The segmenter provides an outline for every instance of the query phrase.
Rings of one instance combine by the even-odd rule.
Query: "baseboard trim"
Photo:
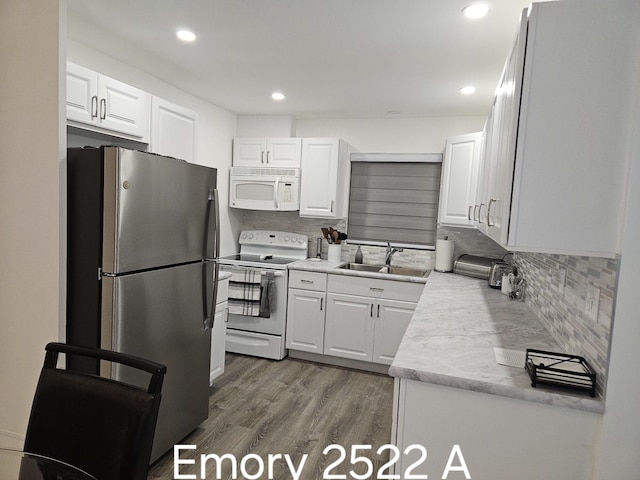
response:
[[[346,368],[350,368],[375,373],[389,375],[389,365],[385,365],[350,359],[348,359],[322,354],[317,354],[289,349],[288,357],[297,359],[311,361],[318,363],[322,363]]]

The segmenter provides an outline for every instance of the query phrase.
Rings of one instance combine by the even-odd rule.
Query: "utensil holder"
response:
[[[340,244],[330,244],[328,245],[328,249],[327,260],[330,262],[334,262],[339,263],[341,260],[341,249],[342,245]]]

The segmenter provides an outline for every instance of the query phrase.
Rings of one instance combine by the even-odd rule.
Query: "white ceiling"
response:
[[[487,115],[505,58],[513,41],[521,11],[529,4],[529,0],[490,0],[491,9],[487,18],[471,21],[462,16],[461,9],[472,0],[68,0],[68,37],[147,72],[190,93],[238,114],[290,114],[300,118],[466,116]],[[198,37],[194,44],[185,44],[176,40],[175,31],[180,28],[192,29]],[[459,87],[474,84],[478,90],[471,97],[460,94]],[[271,100],[270,95],[275,89],[287,95],[282,103]]]

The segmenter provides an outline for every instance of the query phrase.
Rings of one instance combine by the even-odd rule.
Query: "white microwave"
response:
[[[294,211],[299,210],[299,199],[300,169],[288,168],[233,167],[230,172],[230,192],[229,205],[233,208],[256,210],[287,211]]]

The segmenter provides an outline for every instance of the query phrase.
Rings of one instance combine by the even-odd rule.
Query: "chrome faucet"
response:
[[[390,267],[392,257],[394,253],[401,252],[404,250],[401,248],[394,248],[392,249],[390,242],[387,242],[386,255],[385,265]]]

